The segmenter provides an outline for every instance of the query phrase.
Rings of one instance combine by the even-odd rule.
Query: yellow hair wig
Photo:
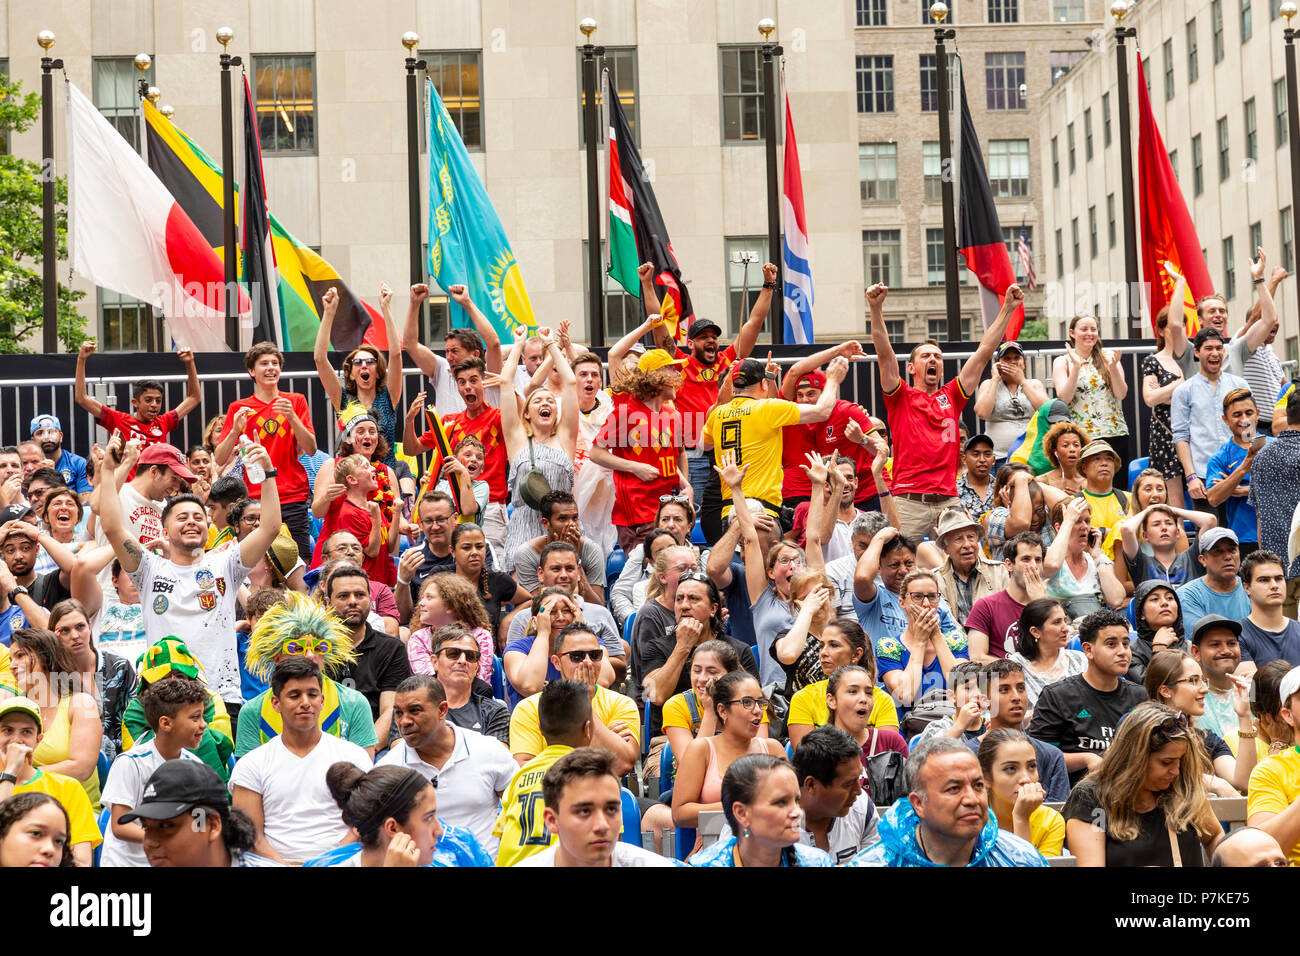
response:
[[[350,633],[342,621],[332,610],[314,602],[300,593],[291,591],[284,602],[273,605],[259,620],[251,635],[246,657],[246,669],[263,681],[269,681],[275,664],[275,657],[284,653],[289,644],[315,638],[315,652],[322,657],[326,674],[338,673],[358,657],[353,647]]]

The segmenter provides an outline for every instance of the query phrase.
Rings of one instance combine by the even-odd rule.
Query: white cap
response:
[[[1288,707],[1290,698],[1300,691],[1300,667],[1295,667],[1286,673],[1279,684],[1279,695],[1282,707]]]

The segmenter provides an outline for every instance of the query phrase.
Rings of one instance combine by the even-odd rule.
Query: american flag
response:
[[[1032,253],[1026,228],[1023,221],[1019,233],[1017,249],[1028,291],[1033,291],[1036,287],[1036,275],[1032,260]]]

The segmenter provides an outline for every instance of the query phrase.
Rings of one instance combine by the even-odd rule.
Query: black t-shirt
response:
[[[675,626],[675,613],[666,608],[656,599],[649,599],[637,611],[630,638],[630,670],[639,688],[645,673],[662,664],[662,660],[656,665],[646,666],[645,661],[646,648],[649,642],[661,639],[666,632]]]
[[[1142,687],[1121,679],[1114,691],[1105,692],[1095,689],[1079,674],[1048,685],[1040,694],[1028,732],[1030,736],[1059,747],[1063,753],[1092,752],[1102,754],[1108,749],[1121,718],[1148,697]],[[1069,775],[1072,787],[1085,776],[1086,770],[1081,768]]]
[[[59,568],[36,577],[28,589],[31,599],[47,610],[52,609],[58,603],[71,597],[71,591],[61,583]]]
[[[676,646],[676,624],[673,615],[669,613],[671,623],[666,630],[659,628],[650,633],[643,634],[640,645],[642,674],[653,672],[664,665]],[[750,647],[727,635],[721,635],[717,639],[725,641],[733,647],[739,656],[741,667],[758,679],[759,675],[758,667]],[[683,664],[673,693],[682,693],[691,688],[690,672],[694,649]],[[656,706],[651,709],[651,736],[657,736],[662,730],[662,708]]]
[[[1105,867],[1173,867],[1173,855],[1163,808],[1158,806],[1149,812],[1136,814],[1139,832],[1134,840],[1118,841],[1107,832],[1105,844]],[[1075,787],[1063,808],[1063,816],[1068,820],[1079,820],[1100,825],[1105,813],[1098,803],[1094,782],[1087,782]],[[1182,867],[1200,867],[1204,865],[1200,835],[1193,825],[1176,835]]]
[[[504,744],[508,744],[510,715],[508,707],[502,702],[491,697],[485,697],[471,693],[469,700],[465,706],[454,709],[449,709],[447,717],[455,726],[497,738]]]
[[[789,633],[789,629],[782,629],[769,647],[769,657],[780,666],[787,676],[785,688],[787,696],[792,696],[794,692],[819,681],[825,677],[820,661],[821,641],[810,634],[806,636],[804,646],[800,654],[792,664],[784,664],[778,659],[775,645]]]
[[[375,630],[367,624],[365,637],[355,649],[360,658],[349,666],[348,671],[340,680],[366,697],[371,707],[373,719],[378,719],[381,693],[387,691],[395,691],[400,682],[412,674],[406,647],[401,641]]]
[[[494,639],[498,632],[502,615],[502,605],[510,602],[517,590],[518,586],[514,578],[502,572],[489,569],[487,580],[488,597],[484,598],[480,590],[475,589],[491,621],[491,629]]]
[[[1222,756],[1230,757],[1234,756],[1228,744],[1219,736],[1204,728],[1197,728],[1201,735],[1207,751],[1208,751],[1211,762]]]

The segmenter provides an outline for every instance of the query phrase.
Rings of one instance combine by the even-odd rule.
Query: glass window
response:
[[[1052,19],[1057,22],[1079,22],[1084,20],[1084,0],[1052,0]]]
[[[1075,144],[1074,123],[1067,124],[1067,147],[1068,167],[1069,173],[1073,174],[1076,169],[1076,157]]]
[[[1285,77],[1275,81],[1273,85],[1273,100],[1275,112],[1275,137],[1276,147],[1281,147],[1287,143],[1289,130],[1289,117],[1287,103],[1287,94]]]
[[[943,228],[935,229],[925,229],[926,271],[927,286],[935,286],[944,284],[945,272]]]
[[[1005,52],[1001,53],[986,53],[986,86],[987,110],[1022,110],[1026,108],[1025,101],[1020,88],[1025,82],[1025,54],[1021,52]]]
[[[893,55],[886,56],[856,56],[857,78],[857,100],[859,113],[879,113],[892,112],[894,108],[893,67]]]
[[[1111,119],[1109,93],[1104,93],[1101,101],[1102,105],[1103,125],[1103,146],[1108,148],[1111,143]]]
[[[991,187],[995,198],[1019,198],[1029,195],[1029,140],[989,140],[989,162],[988,173]]]
[[[1204,184],[1202,138],[1198,133],[1192,139],[1191,144],[1192,152],[1193,184],[1194,196],[1198,196],[1203,192]]]
[[[924,197],[926,201],[941,201],[942,195],[942,163],[940,142],[928,141],[922,144],[924,191]]]
[[[1079,221],[1077,217],[1071,219],[1072,258],[1073,268],[1077,270],[1080,267],[1081,259]]]
[[[885,0],[856,0],[856,25],[860,27],[887,25],[886,8]]]
[[[1064,259],[1062,233],[1061,229],[1055,230],[1056,263],[1058,278],[1063,278],[1064,274]]]
[[[1002,226],[1003,237],[1017,282],[1024,282],[1026,271],[1019,254],[1019,241],[1021,226]],[[1033,227],[1026,225],[1024,229],[1027,244],[1033,256]]]
[[[1185,24],[1185,34],[1187,50],[1188,72],[1188,83],[1193,83],[1198,79],[1199,71],[1197,52],[1197,45],[1196,18],[1194,17]]]
[[[615,279],[605,273],[602,277],[603,308],[606,340],[616,341],[641,325],[645,315],[640,298],[629,295]],[[590,309],[590,299],[586,292],[589,274],[588,241],[583,240],[584,297],[584,312],[588,329],[592,328]],[[601,240],[602,263],[606,261],[608,246],[607,240]],[[753,278],[755,267],[751,267],[751,283]]]
[[[1053,136],[1051,142],[1052,166],[1052,171],[1053,187],[1059,186],[1060,173],[1059,164],[1059,155],[1058,136]]]
[[[1282,249],[1282,267],[1293,272],[1295,263],[1294,230],[1291,207],[1287,207],[1280,211],[1280,229]]]
[[[1096,209],[1095,205],[1089,207],[1088,211],[1089,229],[1089,238],[1090,258],[1095,259],[1098,254],[1098,233]]]
[[[426,62],[426,75],[438,92],[467,150],[480,152],[484,147],[483,136],[481,91],[481,51],[427,51],[420,54]],[[427,152],[427,134],[424,130],[425,118],[421,108],[420,119],[422,131],[421,152]],[[636,131],[634,109],[628,109],[628,119]],[[581,107],[582,85],[579,71],[578,87]],[[580,113],[579,120],[579,136],[584,135]]]
[[[602,69],[609,69],[611,83],[616,92],[634,137],[639,145],[637,78],[637,56],[635,47],[606,47],[603,57],[596,57],[597,109],[603,107]],[[579,143],[582,148],[586,145],[582,111],[585,107],[582,74],[582,54],[580,48],[577,53],[579,104]],[[607,134],[606,123],[597,115],[598,142],[603,143]]]
[[[988,23],[1018,23],[1018,7],[1017,0],[987,0]]]
[[[1230,172],[1230,144],[1227,117],[1220,117],[1217,122],[1217,132],[1219,156],[1219,181],[1223,182],[1228,179]]]
[[[153,311],[146,303],[100,287],[98,294],[98,346],[101,351],[146,351],[148,347],[148,325],[153,319]]]
[[[296,55],[253,56],[254,83],[258,130],[263,151],[315,153],[314,76],[314,54]]]
[[[1162,45],[1162,56],[1164,68],[1164,87],[1165,101],[1173,99],[1175,89],[1174,78],[1174,69],[1172,39],[1165,39]]]
[[[1086,51],[1050,51],[1049,58],[1051,84],[1054,85],[1069,72],[1076,63],[1084,56]]]
[[[1093,140],[1091,120],[1091,108],[1085,109],[1083,118],[1085,138],[1085,160],[1090,161],[1093,157]]]
[[[1148,98],[1151,93],[1151,76],[1150,57],[1142,57],[1142,70],[1145,82]]]
[[[720,48],[722,84],[723,142],[761,142],[764,138],[763,83],[761,54],[757,46]]]
[[[1108,229],[1108,248],[1115,249],[1117,242],[1117,228],[1115,210],[1115,204],[1114,193],[1109,193],[1106,198]]]
[[[1252,34],[1251,0],[1240,0],[1240,22],[1241,42],[1244,43],[1250,39]]]
[[[863,241],[864,283],[869,286],[877,282],[882,282],[891,287],[901,286],[901,230],[892,230],[864,230],[862,234]]]
[[[1248,250],[1248,258],[1254,259],[1256,250],[1261,247],[1263,242],[1262,233],[1262,223],[1257,222],[1250,224],[1250,246]]]
[[[861,198],[863,202],[894,201],[898,200],[897,163],[897,145],[893,143],[864,143],[859,145],[859,157]]]
[[[919,54],[920,72],[920,87],[921,111],[938,111],[938,96],[937,73],[935,54],[923,54]]]
[[[1230,236],[1222,240],[1222,248],[1224,267],[1224,294],[1226,299],[1231,300],[1235,295],[1235,257],[1233,243],[1233,238]]]
[[[139,73],[135,70],[133,57],[95,57],[93,61],[93,93],[94,103],[101,113],[131,145],[137,152],[140,147],[140,101],[138,85]],[[154,84],[154,69],[152,63],[146,75],[147,83]],[[5,61],[5,71],[7,76],[7,61]],[[8,153],[6,141],[4,152]]]
[[[1270,19],[1273,20],[1277,19],[1280,14],[1280,7],[1283,0],[1270,0]]]
[[[1243,106],[1244,122],[1246,137],[1245,143],[1246,157],[1253,161],[1258,159],[1256,110],[1254,96],[1245,102]]]
[[[1212,0],[1211,5],[1213,52],[1213,60],[1216,65],[1224,59],[1224,37],[1222,0]]]
[[[1178,165],[1178,154],[1177,150],[1171,150],[1168,155],[1171,167],[1176,179],[1180,179]]]
[[[736,335],[753,306],[762,288],[763,280],[761,264],[767,260],[768,241],[764,235],[743,237],[727,237],[725,243],[727,259],[728,323],[727,338]],[[742,258],[742,253],[748,253],[752,261],[747,263],[735,261]],[[630,327],[640,324],[639,320]]]
[[[927,337],[943,342],[949,341],[948,323],[946,315],[937,317],[931,317],[927,319]],[[972,319],[970,315],[960,315],[960,325],[962,340],[967,341],[972,341]]]

